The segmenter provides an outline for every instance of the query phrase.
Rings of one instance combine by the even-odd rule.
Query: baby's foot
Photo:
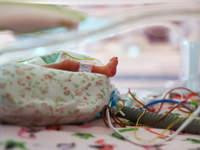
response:
[[[107,70],[106,68],[106,75],[110,77],[113,77],[116,73],[118,62],[118,57],[112,57],[114,58],[110,59],[110,61],[106,66]]]

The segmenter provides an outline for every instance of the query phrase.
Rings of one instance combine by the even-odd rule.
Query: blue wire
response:
[[[181,103],[181,102],[173,100],[168,99],[164,99],[162,100],[158,100],[151,102],[144,106],[148,107],[152,105],[154,105],[158,103],[176,103],[177,104]],[[190,109],[188,106],[182,103],[183,105],[189,109]],[[139,109],[143,109],[141,108],[143,107],[139,108]]]

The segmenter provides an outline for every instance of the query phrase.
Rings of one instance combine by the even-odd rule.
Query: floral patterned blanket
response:
[[[112,90],[112,85],[109,78],[105,75],[85,72],[73,72],[42,67],[40,65],[57,62],[68,59],[85,62],[91,61],[96,65],[102,65],[97,59],[91,59],[87,56],[82,55],[70,52],[61,52],[41,57],[37,57],[19,62],[10,62],[3,64],[0,68],[0,120],[9,123],[17,125],[35,126],[57,124],[79,123],[88,121],[94,118],[102,109],[104,105],[108,103]]]
[[[119,135],[118,135],[112,130],[106,127],[102,119],[96,119],[83,124],[71,125],[48,126],[42,127],[26,127],[22,126],[0,125],[0,149],[4,150],[86,150],[119,150],[126,149],[149,150],[169,150],[173,149],[190,150],[200,150],[200,135],[184,134],[180,134],[178,135],[170,141],[160,144],[151,146],[139,146],[131,143],[125,140]],[[144,139],[151,139],[153,138],[163,131],[163,129],[158,129],[147,127],[129,127],[125,128],[118,128],[120,133],[124,134],[129,137],[135,139],[134,132],[136,129],[137,137]],[[163,140],[175,132],[169,130],[162,136],[157,140]]]

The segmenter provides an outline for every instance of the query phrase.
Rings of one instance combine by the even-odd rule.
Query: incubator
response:
[[[9,42],[4,42],[1,46],[1,63],[10,59],[15,61],[25,57],[29,58],[38,55],[43,55],[55,51],[67,50],[90,55],[99,59],[105,62],[112,56],[119,56],[118,74],[112,80],[116,86],[122,89],[130,88],[145,89],[166,89],[178,86],[193,86],[193,90],[197,90],[199,86],[199,67],[198,63],[199,35],[199,1],[194,1],[190,2],[186,1],[178,1],[171,3],[159,2],[149,3],[145,4],[141,2],[133,2],[127,6],[118,4],[114,6],[110,4],[103,6],[91,6],[74,3],[74,5],[66,6],[63,1],[57,2],[51,1],[50,4],[56,3],[64,7],[77,10],[86,16],[84,20],[79,22],[75,30],[71,30],[62,28],[55,28],[39,34],[34,33],[22,34],[9,33],[4,36],[5,32],[1,32],[3,38],[12,40]],[[53,9],[49,14],[57,13]],[[48,2],[39,2],[43,4]],[[48,15],[47,11],[44,15]],[[196,49],[191,51],[188,49]],[[33,13],[38,10],[33,10]],[[10,36],[8,39],[6,36]]]
[[[3,25],[8,27],[0,32],[1,38],[0,53],[1,65],[7,62],[22,62],[25,64],[34,63],[35,58],[49,56],[56,53],[56,59],[61,59],[66,50],[69,58],[76,56],[86,60],[93,58],[101,60],[100,65],[105,64],[108,60],[114,56],[118,57],[119,63],[117,69],[117,74],[111,78],[101,75],[97,77],[92,75],[75,73],[77,78],[73,78],[74,85],[74,90],[78,90],[78,96],[82,88],[79,89],[79,82],[84,85],[85,80],[79,79],[80,75],[88,79],[88,82],[92,82],[92,91],[83,93],[85,95],[84,99],[78,101],[79,103],[90,106],[90,103],[85,102],[91,94],[93,100],[98,101],[96,97],[100,97],[101,101],[98,106],[91,101],[91,105],[95,106],[81,109],[76,109],[68,113],[71,117],[72,123],[77,123],[78,118],[82,121],[94,118],[102,109],[104,104],[113,100],[117,106],[116,112],[122,111],[122,116],[124,115],[121,105],[126,105],[112,99],[112,91],[116,88],[123,94],[129,89],[134,89],[137,94],[137,98],[140,98],[140,93],[145,100],[143,103],[153,101],[159,97],[159,93],[177,87],[182,87],[187,88],[199,94],[200,85],[199,76],[200,25],[200,1],[175,1],[171,2],[161,1],[148,2],[130,1],[117,1],[114,6],[110,1],[102,1],[100,2],[90,1],[90,5],[80,1],[28,1],[30,2],[22,1],[10,3],[4,2],[0,3],[0,7],[9,7],[11,4],[13,10],[20,8],[21,14],[19,13],[17,17],[23,17],[27,19],[29,10],[33,14],[41,13],[41,17],[46,15],[50,15],[47,20],[50,21],[52,16],[57,24],[53,24],[49,27],[41,25],[43,29],[35,29],[39,26],[31,26],[35,32],[25,31],[23,27],[23,23],[19,24],[18,28],[8,29],[12,28],[8,14],[0,14],[0,17],[4,18],[8,23]],[[43,115],[47,116],[53,114],[54,119],[61,123],[71,123],[65,121],[69,118],[66,118],[62,121],[57,118],[60,114],[56,112],[52,113],[50,111]],[[77,99],[71,96],[75,101],[70,101],[67,110],[72,106],[77,105]],[[47,12],[44,11],[46,8],[45,4],[57,5],[59,8],[49,8]],[[179,129],[177,133],[182,130],[188,122],[193,119],[189,118],[188,121],[184,122],[184,127]],[[88,111],[96,112],[88,119]],[[51,88],[52,95],[56,95],[57,92]],[[129,101],[125,98],[127,106],[133,106],[133,104],[128,104]],[[26,8],[33,4],[32,11]],[[52,124],[51,115],[47,120]],[[67,92],[66,88],[59,82],[62,88]],[[195,113],[195,115],[199,115],[199,107]],[[71,78],[72,74],[68,74],[66,77]],[[55,102],[57,108],[60,101]],[[63,15],[65,15],[69,18],[67,21]],[[80,114],[86,118],[80,119]],[[136,116],[136,121],[141,116]],[[110,116],[107,108],[107,116]],[[89,88],[89,84],[84,88]],[[118,96],[123,99],[123,95]],[[199,126],[199,121],[195,125]],[[61,77],[64,82],[64,76]],[[72,83],[70,83],[70,88],[72,87]],[[99,88],[95,90],[98,84]],[[153,95],[151,98],[147,95]],[[56,77],[56,81],[60,80]],[[65,9],[69,10],[66,13]],[[46,99],[51,99],[51,96]],[[182,93],[180,95],[184,97]],[[42,103],[41,105],[47,105]]]

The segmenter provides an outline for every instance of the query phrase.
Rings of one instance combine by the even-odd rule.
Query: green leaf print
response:
[[[58,75],[54,72],[52,71],[51,71],[49,72],[54,76]]]
[[[91,96],[91,94],[87,93],[86,94],[87,96]]]
[[[69,76],[69,78],[72,78],[73,74],[72,72]]]
[[[182,115],[178,113],[170,113],[167,115],[171,115],[176,117],[180,117]],[[164,115],[168,113],[168,112],[167,111],[162,114]]]
[[[72,99],[74,99],[74,95],[72,93],[71,95]]]
[[[120,140],[125,140],[124,137],[123,137],[119,134],[115,132],[111,134],[111,137],[114,137]]]
[[[75,133],[71,135],[76,136],[81,138],[82,139],[86,139],[93,138],[95,137],[91,134],[83,133]]]
[[[29,73],[31,74],[30,75],[35,76],[37,75],[33,73]]]
[[[182,141],[189,141],[194,144],[200,144],[200,140],[188,138]]]
[[[138,128],[126,128],[124,129],[120,129],[119,132],[121,132],[122,134],[122,132],[135,131],[136,130],[137,132]]]
[[[68,114],[72,114],[72,112],[70,111],[68,111]]]
[[[91,101],[91,104],[96,104],[96,102]]]
[[[35,84],[39,85],[40,83],[41,82],[35,81]]]
[[[30,87],[31,87],[32,82],[30,80],[28,83],[29,88]]]
[[[9,148],[14,149],[16,148],[17,149],[25,150],[29,150],[25,147],[25,143],[23,142],[16,142],[13,140],[8,140],[4,142],[0,142],[0,145],[4,145],[5,149],[11,149]]]
[[[101,91],[105,97],[105,91],[104,90],[106,89],[101,89]]]
[[[15,76],[12,72],[11,75],[10,73],[11,77],[15,77]]]
[[[79,84],[74,84],[74,87],[77,88],[79,87]]]
[[[122,120],[121,119],[122,123],[127,124],[134,124],[135,126],[135,123],[131,121]]]

